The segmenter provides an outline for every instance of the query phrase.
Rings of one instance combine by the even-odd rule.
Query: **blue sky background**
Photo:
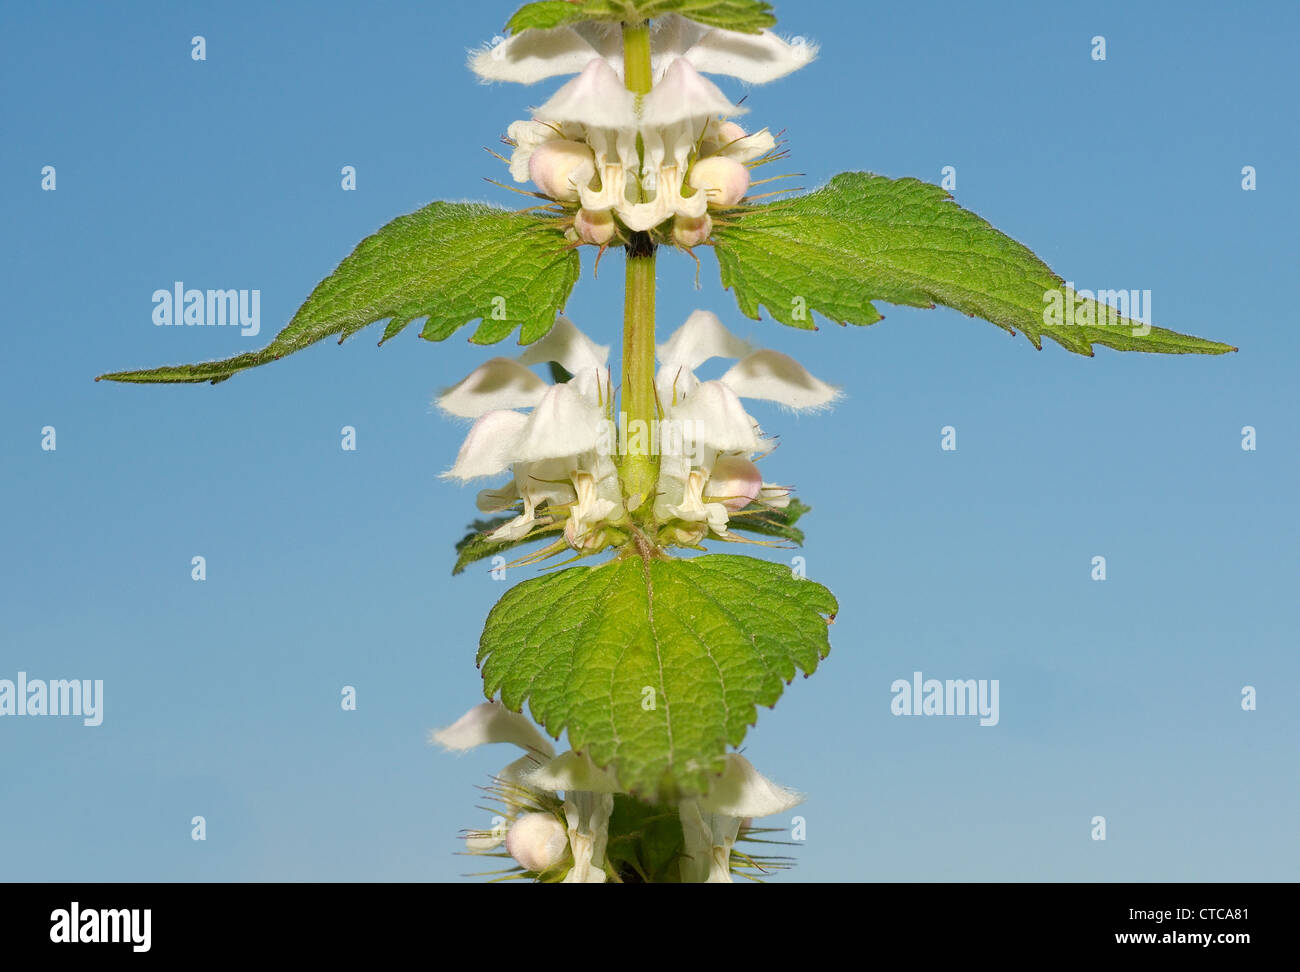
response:
[[[808,418],[755,410],[783,445],[765,464],[769,479],[795,482],[809,502],[807,570],[842,598],[830,658],[752,729],[745,752],[768,776],[808,793],[797,880],[1295,880],[1300,873],[1297,618],[1297,332],[1293,313],[1296,5],[1278,0],[1229,9],[1217,3],[777,3],[782,31],[821,42],[821,60],[790,79],[749,92],[752,124],[788,129],[793,170],[811,187],[849,168],[939,181],[942,165],[957,166],[957,200],[1029,246],[1078,287],[1151,289],[1156,323],[1241,346],[1229,357],[1075,356],[951,312],[890,308],[877,326],[804,333],[741,318],[707,255],[698,291],[689,259],[665,254],[659,297],[664,333],[697,307],[715,310],[741,334],[793,354],[848,396],[832,413]],[[431,411],[430,396],[489,356],[459,336],[435,346],[408,332],[377,351],[378,327],[215,386],[129,387],[91,381],[101,371],[221,357],[262,346],[355,243],[393,217],[439,198],[516,202],[481,179],[504,172],[482,149],[558,85],[482,87],[463,69],[464,52],[498,32],[509,3],[6,4],[0,17],[2,269],[8,319],[2,363],[0,677],[104,679],[105,720],[0,719],[0,878],[39,880],[455,880],[476,866],[455,854],[459,829],[486,824],[473,789],[513,756],[504,750],[445,756],[424,740],[481,697],[473,658],[484,615],[504,590],[482,570],[451,578],[452,546],[473,514],[473,491],[442,482],[464,430]],[[263,333],[153,326],[151,294],[178,279],[193,287],[261,289]],[[931,677],[1000,679],[1002,722],[891,716],[889,684],[918,670]],[[617,343],[622,283],[616,260],[593,282],[588,260],[568,313],[602,342]],[[357,166],[358,192],[339,190],[341,166]],[[358,711],[340,711],[343,684],[358,687]],[[358,429],[358,452],[340,451],[341,426]],[[958,428],[958,451],[940,451],[942,426]],[[1090,580],[1092,556],[1108,558],[1109,580]],[[208,818],[207,842],[189,839],[194,814]],[[192,35],[207,37],[207,62],[190,60]],[[1258,688],[1259,710],[1241,711],[1242,686]],[[192,556],[207,557],[208,581],[190,580]],[[1258,191],[1241,190],[1242,166],[1257,166]],[[1108,840],[1090,840],[1092,816],[1108,818]],[[57,192],[39,189],[45,164],[57,166]],[[1242,426],[1258,428],[1258,451],[1241,450]],[[57,427],[57,452],[39,448],[44,425]],[[1107,61],[1090,59],[1095,34],[1107,37]]]

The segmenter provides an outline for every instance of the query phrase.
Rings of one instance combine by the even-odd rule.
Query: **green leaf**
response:
[[[804,544],[805,534],[794,525],[803,515],[810,511],[811,507],[799,500],[792,498],[785,509],[753,506],[732,515],[729,524],[730,529],[761,535],[781,538],[800,546]]]
[[[104,380],[145,383],[218,383],[241,371],[273,361],[336,334],[342,339],[379,320],[390,319],[382,340],[392,338],[417,318],[428,318],[420,337],[440,342],[469,321],[483,320],[471,340],[484,345],[499,342],[519,327],[521,344],[533,343],[548,332],[579,276],[579,257],[552,218],[479,204],[437,202],[394,220],[364,241],[315,289],[290,322],[266,348],[220,361],[103,375]]]
[[[555,738],[567,729],[571,747],[586,752],[599,766],[613,768],[624,788],[642,798],[670,802],[706,791],[712,777],[721,772],[727,745],[739,745],[757,717],[757,705],[773,706],[799,670],[810,675],[829,651],[827,625],[838,609],[835,599],[825,587],[794,576],[788,566],[734,555],[708,555],[686,560],[629,556],[595,567],[579,566],[521,583],[506,594],[488,616],[478,655],[487,696],[518,712],[527,701],[533,717]]]
[[[1151,326],[1147,334],[1139,323],[1117,314],[1108,321],[1105,305],[1083,300],[1069,312],[1063,281],[1029,250],[954,203],[943,189],[909,178],[896,180],[858,171],[837,176],[824,188],[800,197],[750,208],[723,219],[714,233],[723,286],[733,288],[742,313],[757,320],[763,305],[781,323],[810,330],[814,327],[804,307],[839,323],[869,325],[882,319],[872,300],[917,307],[944,305],[991,322],[1014,334],[1018,328],[1040,350],[1045,335],[1073,352],[1092,356],[1092,344],[1132,351],[1217,354],[1237,350],[1231,346]],[[1062,305],[1058,321],[1045,320],[1048,293],[1057,292]]]
[[[777,24],[771,4],[760,0],[586,0],[576,3],[565,0],[542,0],[524,6],[513,15],[506,26],[509,31],[516,34],[527,29],[549,29],[581,21],[608,21],[636,23],[670,14],[677,14],[708,26],[753,34]]]

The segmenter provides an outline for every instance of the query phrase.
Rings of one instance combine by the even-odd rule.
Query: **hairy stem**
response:
[[[633,233],[626,247],[626,282],[624,336],[622,354],[622,410],[626,417],[625,452],[621,469],[623,488],[629,511],[636,512],[653,500],[657,481],[657,457],[651,453],[652,430],[658,417],[654,383],[655,355],[656,246],[646,232]],[[649,24],[643,23],[623,27],[626,86],[639,95],[647,94],[652,86]]]
[[[625,71],[625,82],[627,89],[639,95],[648,94],[652,87],[650,29],[647,21],[637,24],[625,24],[623,28]]]
[[[624,336],[622,354],[622,409],[626,417],[626,453],[623,459],[622,476],[629,510],[639,510],[654,494],[657,478],[657,456],[650,453],[651,431],[658,416],[654,382],[655,360],[655,325],[656,259],[655,246],[646,233],[636,233],[627,246],[627,256]]]

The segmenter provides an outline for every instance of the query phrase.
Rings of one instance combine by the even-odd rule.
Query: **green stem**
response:
[[[625,24],[623,28],[625,79],[626,88],[639,95],[648,94],[652,87],[650,28],[648,21],[637,24]]]
[[[626,251],[626,280],[622,391],[621,407],[626,417],[625,454],[622,467],[624,493],[631,511],[639,510],[653,495],[657,484],[658,457],[650,453],[651,432],[658,417],[654,380],[655,348],[656,248],[646,233],[635,233],[629,242]]]
[[[629,511],[636,512],[654,498],[658,475],[658,457],[650,452],[651,432],[659,416],[654,383],[655,356],[656,246],[647,232],[633,233],[626,246],[626,283],[621,406],[626,419],[625,453],[621,468],[624,493]],[[650,35],[648,22],[623,27],[625,80],[628,89],[640,95],[648,93],[652,86]]]

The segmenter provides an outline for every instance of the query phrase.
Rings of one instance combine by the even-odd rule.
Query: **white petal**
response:
[[[571,455],[555,460],[516,464],[514,468],[516,486],[527,507],[566,506],[576,501],[575,491],[569,475],[574,471],[575,459]]]
[[[659,399],[665,408],[671,410],[684,400],[700,383],[694,372],[683,365],[662,365],[657,371],[655,381]]]
[[[532,529],[537,519],[530,504],[524,512],[491,533],[487,539],[494,542],[513,542],[523,539]]]
[[[591,127],[619,129],[636,127],[635,96],[628,90],[608,62],[599,58],[589,63],[579,76],[568,82],[535,113],[540,120],[561,123],[578,123]]]
[[[564,753],[525,776],[524,781],[529,787],[551,791],[609,793],[623,792],[614,774],[599,768],[585,754],[569,751]]]
[[[709,818],[712,834],[712,857],[710,871],[706,883],[734,883],[731,873],[730,864],[731,852],[738,836],[741,820],[730,816],[719,814],[711,814]]]
[[[692,466],[703,465],[706,457],[704,453],[713,451],[700,446],[695,439],[695,429],[672,417],[671,408],[669,415],[660,422],[661,483],[666,478],[677,477],[684,481]]]
[[[719,503],[709,503],[705,505],[706,519],[710,530],[719,537],[724,537],[728,535],[729,520],[727,508]]]
[[[542,734],[532,720],[519,713],[511,712],[498,702],[486,702],[472,708],[451,726],[433,732],[430,739],[452,750],[463,751],[488,743],[512,743],[528,751],[539,752],[550,758],[554,751],[552,745]]]
[[[505,840],[504,834],[493,832],[486,832],[482,834],[472,834],[465,839],[466,849],[469,853],[478,854],[490,852],[500,846]]]
[[[704,471],[696,469],[691,471],[685,479],[680,502],[675,505],[665,505],[665,514],[661,519],[678,519],[690,522],[705,522],[708,517],[708,512],[702,499],[703,488],[707,475]],[[675,483],[670,482],[663,496],[675,491]],[[661,489],[665,485],[661,476]]]
[[[608,361],[610,347],[598,345],[574,325],[568,318],[560,316],[546,336],[529,346],[517,359],[522,365],[532,365],[551,362],[558,363],[573,376],[590,369],[603,369]]]
[[[713,29],[704,34],[683,56],[694,68],[702,73],[728,75],[753,84],[765,83],[782,77],[811,63],[817,55],[817,46],[806,42],[789,43],[770,31],[763,31],[758,34],[749,34],[721,29]]]
[[[670,369],[677,366],[692,370],[714,357],[741,358],[751,352],[751,346],[728,330],[716,314],[698,309],[669,338],[665,343],[657,347],[658,360]]]
[[[566,794],[564,809],[569,831],[569,840],[575,863],[562,883],[603,883],[608,879],[604,870],[606,845],[608,840],[609,820],[613,807],[613,795],[585,792]]]
[[[565,528],[565,537],[572,546],[581,549],[589,542],[598,539],[592,535],[594,530],[603,524],[622,508],[621,494],[601,495],[600,484],[591,472],[577,469],[572,475],[577,500],[570,509],[570,516]]]
[[[678,14],[669,14],[652,19],[651,26],[652,69],[654,80],[658,82],[669,65],[684,54],[708,32],[712,29]]]
[[[490,412],[482,416],[474,423],[458,454],[455,466],[442,476],[466,481],[501,474],[514,463],[520,437],[530,418],[519,412],[505,410]]]
[[[763,483],[758,499],[763,504],[776,509],[785,509],[790,505],[791,497],[791,488],[773,484]]]
[[[551,77],[580,73],[592,60],[600,58],[599,52],[578,32],[567,26],[549,30],[526,30],[494,46],[472,53],[469,62],[470,69],[486,80],[532,84]]]
[[[691,119],[703,119],[716,115],[735,116],[743,114],[748,110],[732,103],[719,88],[696,71],[685,58],[678,58],[669,65],[662,78],[642,100],[641,121],[643,127],[666,127]]]
[[[531,176],[531,158],[539,147],[553,140],[574,140],[575,135],[580,137],[581,131],[571,131],[577,126],[558,126],[531,119],[514,121],[508,128],[508,138],[515,146],[510,161],[510,173],[517,183],[527,183]]]
[[[503,487],[481,490],[476,497],[476,507],[480,512],[489,513],[501,512],[510,508],[519,501],[520,495],[514,479],[502,486]]]
[[[803,801],[802,795],[775,784],[758,773],[749,761],[739,754],[728,754],[726,770],[713,785],[707,796],[700,799],[700,806],[706,812],[739,818],[760,817],[785,812]]]
[[[712,829],[696,800],[685,800],[680,803],[678,811],[682,826],[684,840],[683,855],[679,863],[680,876],[682,883],[704,883],[708,878],[712,844]]]
[[[762,487],[762,476],[754,463],[744,456],[723,456],[715,464],[704,492],[711,500],[722,504],[730,513],[744,509],[760,494]]]
[[[622,29],[620,24],[595,21],[583,21],[571,25],[573,30],[581,35],[611,66],[622,80],[624,77],[624,46]]]
[[[506,783],[512,784],[517,787],[527,788],[524,781],[526,776],[536,771],[539,765],[543,764],[551,757],[541,753],[527,752],[525,755],[509,763],[497,774],[497,778]],[[513,805],[513,793],[507,797],[507,801]]]
[[[684,402],[671,409],[671,419],[682,422],[688,445],[703,446],[722,452],[749,454],[759,450],[761,442],[756,421],[746,413],[737,396],[728,386],[718,381],[701,382],[691,393]]]
[[[672,209],[662,196],[652,202],[620,205],[617,209],[618,214],[626,226],[633,232],[644,232],[656,227],[672,216]]]
[[[466,418],[477,418],[491,411],[535,406],[541,399],[549,385],[520,363],[510,358],[498,357],[485,362],[460,382],[444,391],[437,400],[438,406],[450,414]]]
[[[748,135],[743,134],[743,130],[739,130],[739,126],[735,126],[733,130],[728,130],[723,133],[730,136],[718,146],[717,154],[745,163],[761,158],[774,150],[777,145],[776,139],[767,128]]]
[[[791,357],[780,352],[764,349],[747,355],[727,372],[721,380],[741,397],[772,400],[795,409],[808,409],[828,406],[840,396],[839,390],[817,379]]]
[[[593,450],[601,438],[601,430],[604,420],[604,412],[567,383],[550,387],[527,420],[515,447],[515,461],[534,462],[572,456]]]
[[[678,806],[684,839],[684,852],[678,865],[682,883],[733,883],[730,871],[730,854],[739,830],[740,820],[729,816],[709,813],[695,800],[685,800]]]
[[[661,520],[673,519],[675,515],[673,511],[681,507],[685,499],[687,485],[691,470],[691,462],[685,451],[661,454],[659,477],[654,512],[656,517]]]

